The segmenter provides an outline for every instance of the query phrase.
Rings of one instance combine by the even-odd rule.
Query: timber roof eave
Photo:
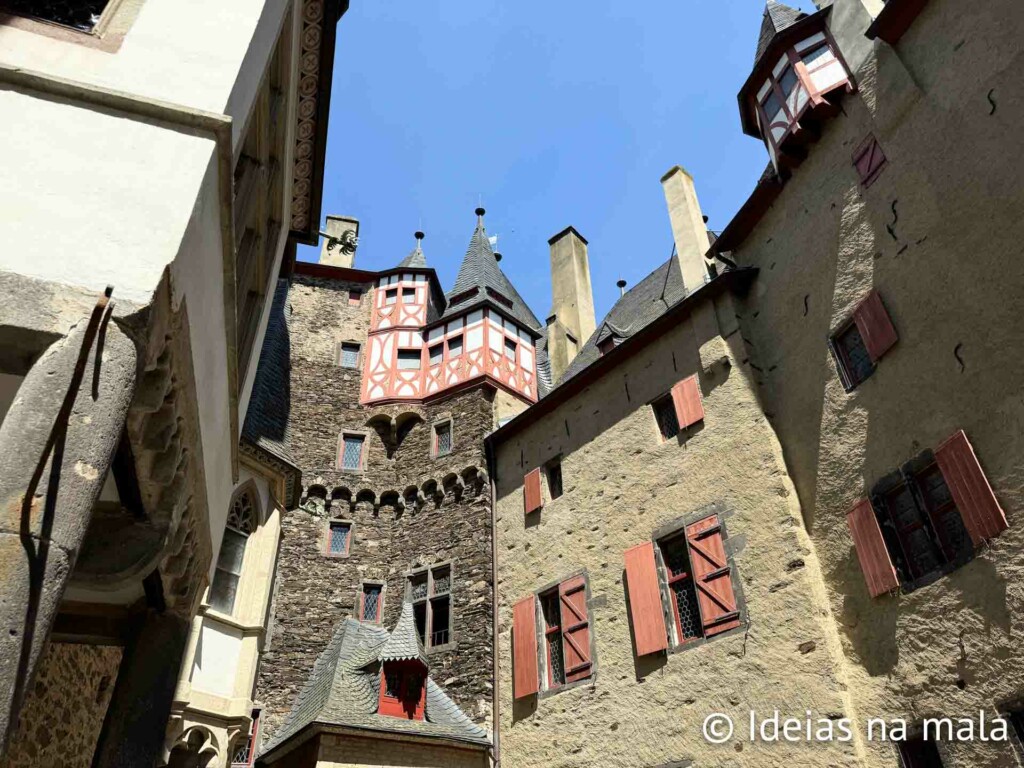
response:
[[[540,329],[533,327],[519,319],[508,309],[495,300],[483,294],[481,298],[476,298],[471,301],[467,301],[464,308],[457,305],[449,306],[450,313],[423,326],[424,330],[429,330],[451,321],[456,317],[485,306],[496,311],[506,319],[527,331],[535,341],[545,335]]]
[[[400,273],[409,274],[422,274],[427,276],[432,288],[439,312],[443,312],[446,307],[446,299],[438,277],[435,270],[429,267],[393,267],[378,271],[364,270],[311,262],[296,261],[294,267],[294,273],[309,276],[363,283],[373,283],[382,277]]]
[[[745,291],[760,270],[754,267],[742,267],[726,271],[681,299],[659,317],[600,357],[577,374],[559,384],[542,399],[485,438],[485,443],[491,449],[518,433],[569,400],[599,378],[644,349],[677,324],[681,318],[690,312],[696,303],[716,297],[726,290]]]
[[[738,92],[737,99],[740,112],[742,129],[744,133],[758,139],[762,138],[755,116],[751,109],[749,97],[751,92],[755,93],[760,83],[768,76],[779,51],[791,47],[811,29],[818,27],[823,28],[832,9],[830,5],[803,18],[776,34],[754,66],[750,74]]]

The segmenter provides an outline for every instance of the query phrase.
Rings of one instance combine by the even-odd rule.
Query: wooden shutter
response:
[[[665,650],[668,646],[667,635],[653,543],[646,542],[626,550],[624,557],[630,607],[630,612],[637,657]]]
[[[872,361],[877,362],[896,342],[898,338],[896,331],[877,291],[873,291],[861,303],[854,312],[854,319]]]
[[[960,430],[944,442],[935,452],[937,462],[962,518],[975,546],[999,535],[1008,525],[1004,512],[998,502],[971,445],[964,432]]]
[[[541,508],[542,504],[541,489],[541,472],[540,468],[536,468],[527,474],[524,478],[524,506],[525,514],[529,514]]]
[[[679,382],[672,388],[671,393],[680,429],[685,429],[703,420],[704,414],[697,377],[693,375]]]
[[[536,623],[535,599],[532,595],[515,603],[513,610],[513,688],[514,698],[518,699],[537,693],[539,688],[538,654]]]
[[[570,683],[588,677],[591,671],[590,634],[586,600],[585,577],[579,576],[568,580],[559,585],[559,597],[565,682]]]
[[[717,516],[711,516],[686,527],[685,533],[688,545],[693,576],[705,637],[710,637],[740,626],[739,614],[731,579],[731,569],[726,558],[719,520]]]
[[[870,501],[866,499],[857,503],[847,514],[848,523],[862,571],[871,597],[876,597],[899,587],[899,580],[883,538],[874,509]]]

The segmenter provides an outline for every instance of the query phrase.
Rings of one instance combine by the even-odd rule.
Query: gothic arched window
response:
[[[209,595],[209,603],[212,608],[226,614],[232,613],[241,576],[246,544],[249,537],[259,522],[258,499],[254,485],[250,483],[236,492],[232,500]]]

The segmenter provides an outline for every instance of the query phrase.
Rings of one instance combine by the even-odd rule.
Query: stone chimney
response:
[[[551,363],[552,380],[556,382],[594,331],[596,325],[586,240],[571,226],[549,239],[552,280],[552,308],[547,322],[548,340],[548,353]]]
[[[319,263],[327,265],[348,268],[353,268],[356,250],[358,245],[359,221],[351,217],[327,215],[326,220],[326,229],[320,233],[323,239]]]
[[[668,209],[673,236],[682,272],[683,282],[688,292],[692,292],[704,284],[707,271],[705,255],[710,248],[707,230],[697,196],[693,179],[685,169],[677,165],[668,171],[661,179]]]

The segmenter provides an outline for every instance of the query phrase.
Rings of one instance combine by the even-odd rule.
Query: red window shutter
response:
[[[671,393],[680,429],[685,429],[703,420],[704,414],[697,377],[693,375],[679,382],[672,388]]]
[[[871,502],[866,499],[857,503],[847,514],[848,523],[862,571],[871,597],[876,597],[899,587],[899,580],[886,546]]]
[[[667,634],[659,584],[653,542],[646,542],[626,550],[624,557],[630,605],[630,611],[637,656],[642,656],[664,650],[668,647]]]
[[[586,600],[585,577],[580,576],[568,580],[559,585],[560,615],[563,644],[563,654],[565,682],[569,683],[588,677],[591,672],[590,634]]]
[[[686,527],[685,533],[688,545],[693,576],[705,637],[710,637],[740,626],[739,614],[731,580],[731,570],[726,557],[718,516],[711,516]]]
[[[539,467],[526,474],[524,478],[524,506],[525,514],[529,514],[541,508],[542,504],[541,489],[541,471]]]
[[[1008,525],[1004,512],[998,502],[971,445],[964,432],[960,430],[944,442],[935,452],[937,463],[975,546],[999,535]]]
[[[536,623],[535,599],[532,595],[515,603],[513,610],[513,663],[514,667],[513,690],[514,698],[518,699],[537,693],[539,688],[538,658]]]
[[[873,291],[860,304],[854,312],[854,319],[872,361],[876,362],[896,343],[898,336],[890,318],[877,291]]]

